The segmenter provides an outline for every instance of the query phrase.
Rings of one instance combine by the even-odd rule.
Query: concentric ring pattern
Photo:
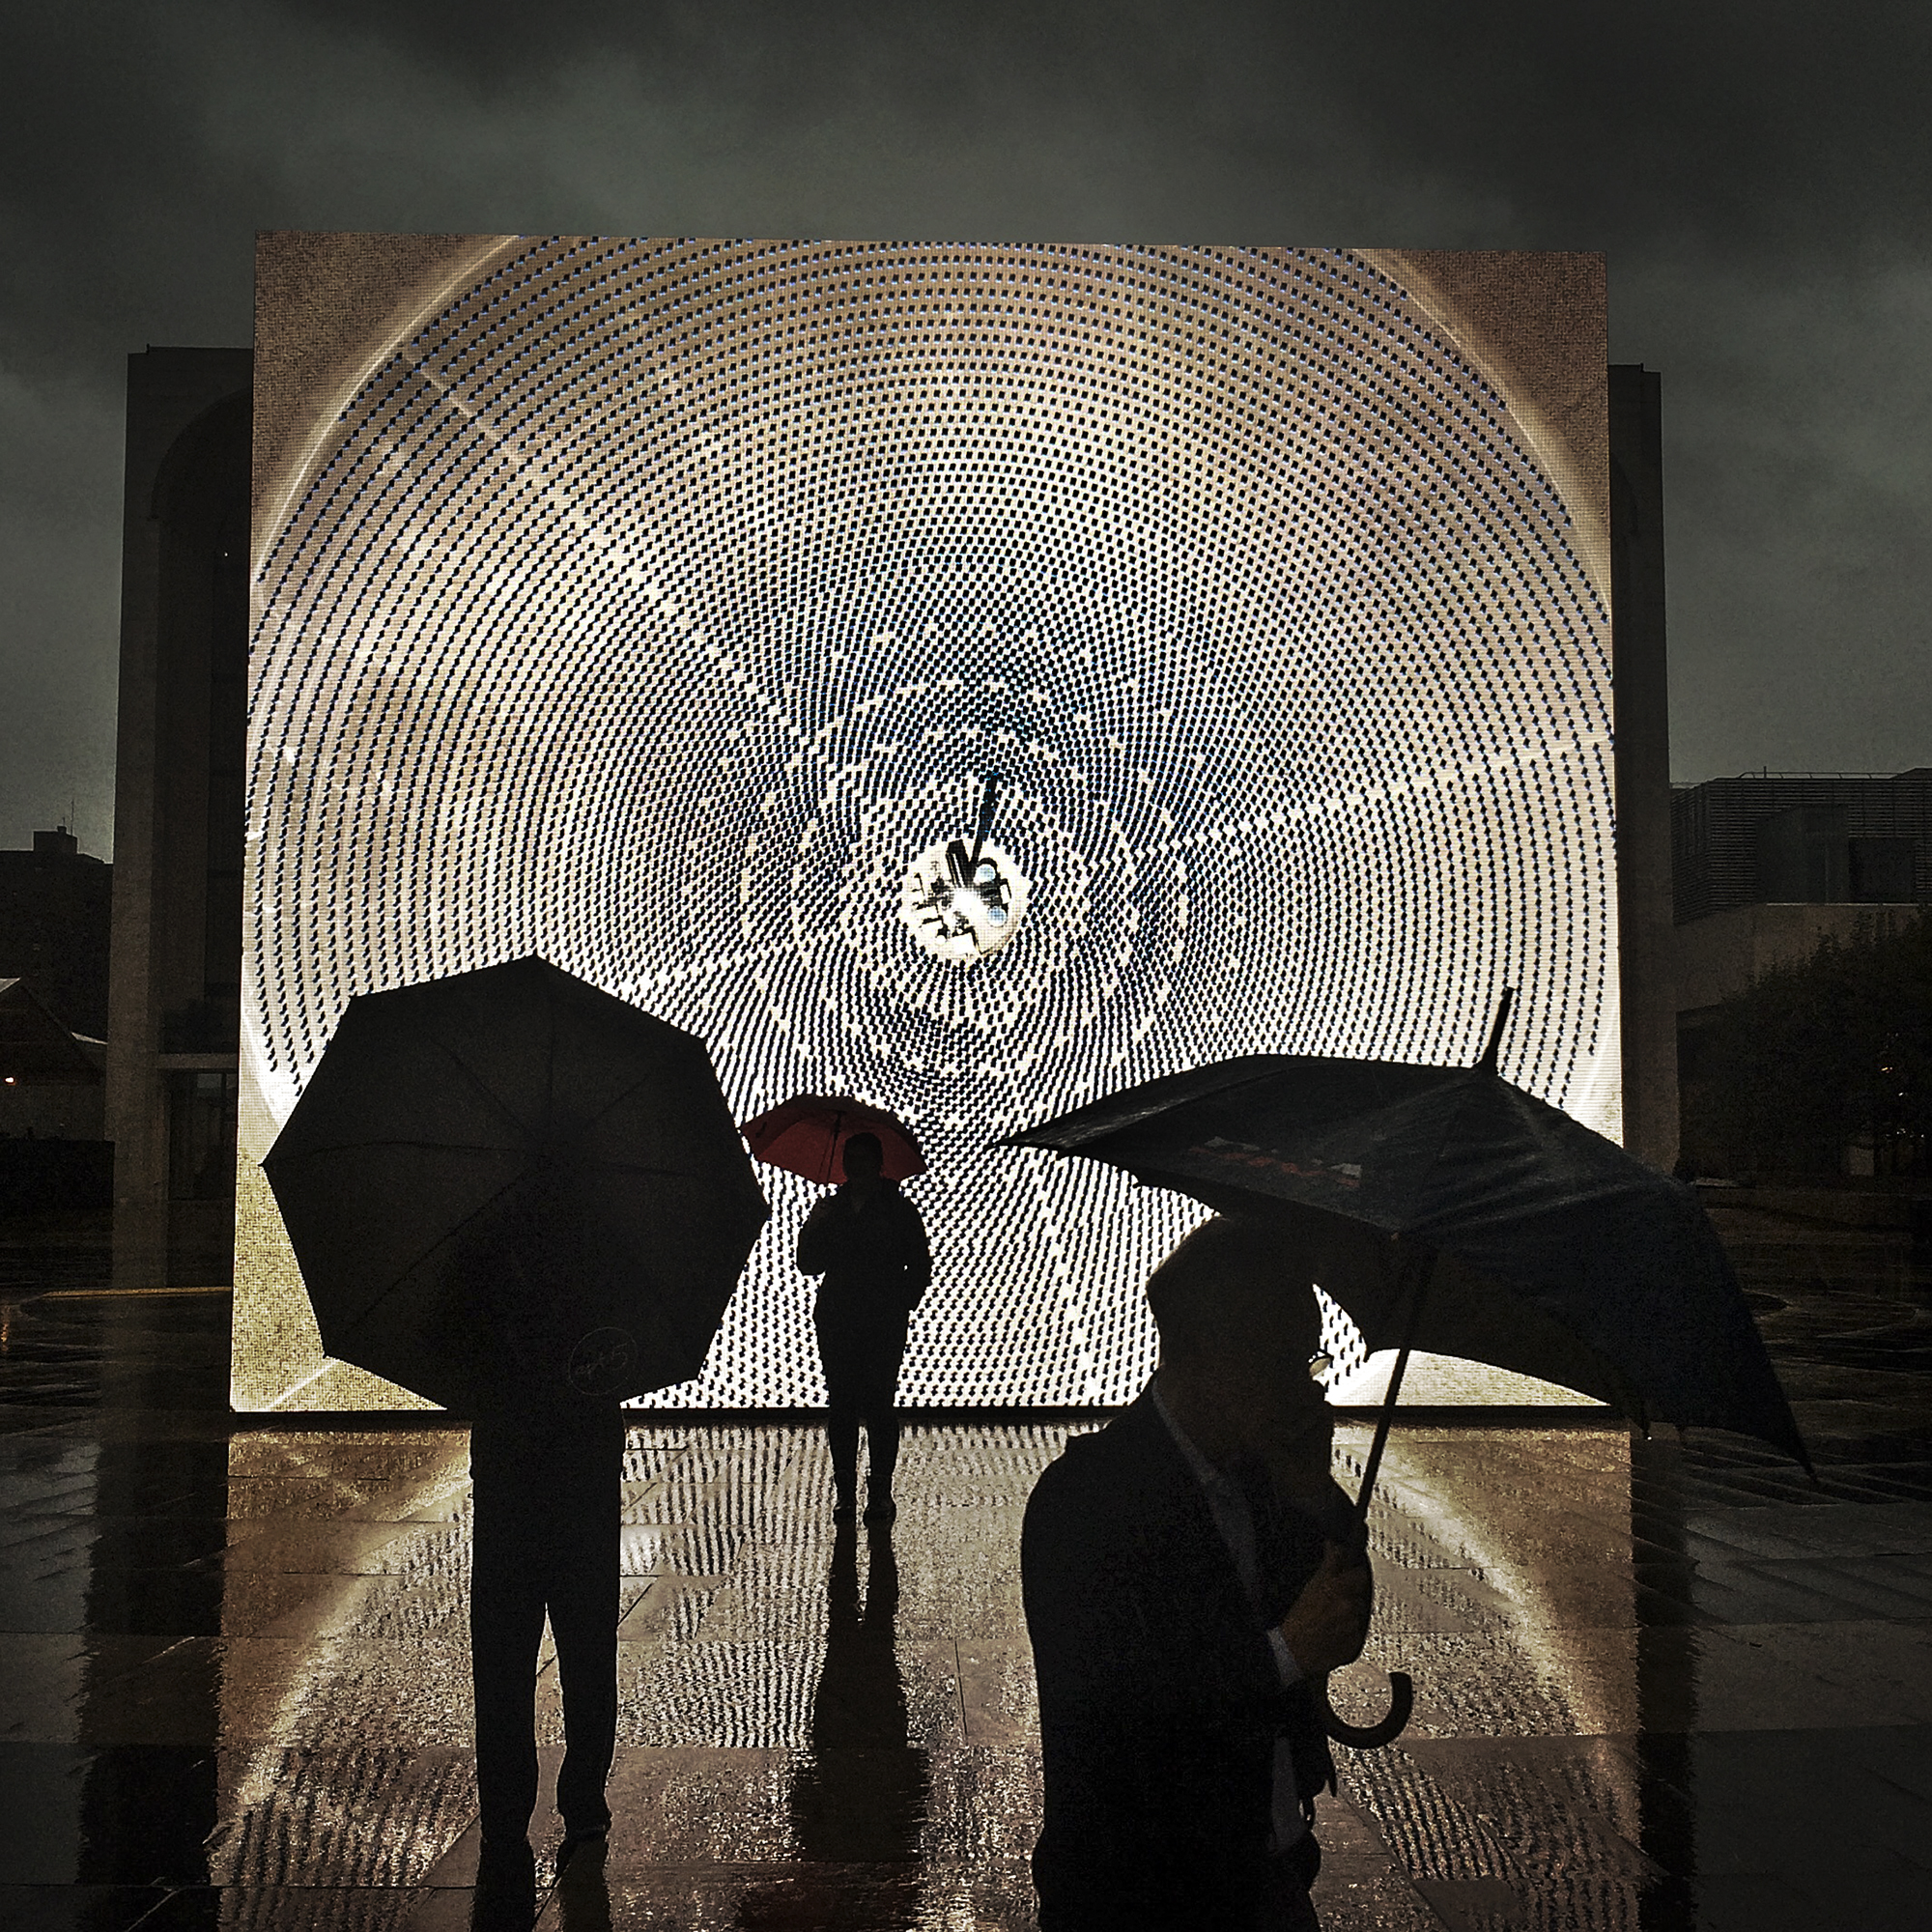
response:
[[[1136,1286],[1194,1213],[1077,1163],[986,1151],[996,1135],[1155,1072],[1256,1049],[1445,1060],[1472,1057],[1498,986],[1520,988],[1506,1071],[1598,1124],[1614,1124],[1616,1042],[1607,617],[1576,553],[1571,515],[1492,386],[1406,293],[1362,257],[1328,251],[558,240],[516,243],[384,360],[323,437],[259,559],[252,740],[249,1045],[270,1106],[287,1110],[351,995],[536,952],[704,1037],[741,1119],[803,1090],[848,1092],[914,1122],[933,1170],[914,1186],[939,1258],[901,1387],[917,1403],[1112,1403],[1132,1394],[1151,1356]],[[769,1174],[776,1213],[692,1401],[789,1404],[819,1398],[806,1292],[786,1254],[810,1189]],[[991,838],[1028,885],[1024,921],[998,952],[961,964],[921,946],[900,913],[908,868],[948,840],[972,838],[985,773],[1002,773]]]

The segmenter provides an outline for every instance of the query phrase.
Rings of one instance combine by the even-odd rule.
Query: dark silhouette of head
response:
[[[1160,1384],[1194,1439],[1215,1461],[1234,1451],[1270,1457],[1298,1442],[1316,1463],[1325,1463],[1326,1433],[1314,1426],[1329,1419],[1322,1389],[1310,1378],[1309,1367],[1320,1347],[1321,1323],[1307,1254],[1284,1228],[1268,1220],[1223,1217],[1206,1223],[1179,1245],[1149,1280],[1146,1293],[1161,1338]]]
[[[878,1136],[869,1132],[861,1132],[851,1136],[845,1141],[842,1151],[844,1173],[848,1179],[861,1182],[875,1181],[880,1178],[883,1164],[883,1146]]]
[[[1159,1333],[1163,1362],[1180,1364],[1257,1350],[1302,1370],[1321,1346],[1320,1315],[1312,1292],[1312,1275],[1279,1227],[1259,1218],[1224,1216],[1208,1221],[1183,1239],[1150,1276],[1145,1292]]]

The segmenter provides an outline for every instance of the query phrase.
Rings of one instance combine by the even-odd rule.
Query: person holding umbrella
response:
[[[865,1521],[889,1525],[897,1515],[892,1492],[899,1433],[894,1403],[910,1316],[930,1284],[931,1263],[925,1231],[917,1208],[883,1172],[884,1149],[878,1133],[859,1130],[842,1139],[843,1186],[814,1206],[799,1236],[796,1263],[803,1273],[824,1277],[814,1306],[814,1322],[827,1390],[827,1434],[834,1472],[836,1522],[851,1521],[857,1508],[858,1434],[863,1421],[870,1449]]]
[[[1307,1894],[1321,1860],[1312,1829],[1317,1792],[1334,1782],[1319,1681],[1361,1654],[1373,1602],[1366,1548],[1346,1495],[1328,1475],[1332,1422],[1311,1370],[1321,1335],[1310,1272],[1266,1223],[1217,1218],[1190,1235],[1151,1277],[1146,1291],[1160,1337],[1159,1369],[1141,1397],[1102,1432],[1075,1438],[1037,1482],[1025,1514],[1021,1560],[1024,1600],[1039,1691],[1045,1824],[1033,1860],[1042,1931],[1300,1932],[1318,1923]]]
[[[264,1162],[327,1351],[470,1418],[474,1515],[471,1616],[478,1794],[483,1842],[478,1909],[512,1923],[534,1895],[528,1828],[538,1790],[534,1690],[546,1615],[555,1639],[568,1747],[555,1792],[569,1846],[603,1835],[611,1821],[604,1789],[613,1748],[624,1401],[696,1376],[769,1210],[701,1040],[535,956],[353,998]]]
[[[1008,1138],[1002,1145],[1094,1158],[1249,1223],[1254,1268],[1271,1252],[1300,1256],[1375,1349],[1397,1351],[1350,1520],[1365,1522],[1406,1362],[1417,1349],[1497,1364],[1605,1399],[1644,1428],[1653,1419],[1737,1431],[1781,1448],[1809,1469],[1804,1445],[1720,1240],[1690,1190],[1499,1075],[1499,1053],[1513,997],[1505,988],[1476,1065],[1442,1066],[1298,1055],[1254,1055],[1158,1077]],[[1092,1591],[1094,1603],[1160,1604],[1161,1577],[1183,1574],[1169,1547],[1134,1531],[1120,1497],[1161,1493],[1102,1458],[1121,1463],[1135,1441],[1153,1441],[1146,1397],[1105,1433],[1073,1445],[1035,1491],[1023,1550],[1046,1749],[1047,1830],[1036,1858],[1045,1932],[1087,1925],[1070,1876],[1102,1834],[1129,1861],[1136,1847],[1109,1819],[1159,1816],[1108,1754],[1127,1756],[1137,1734],[1109,1719],[1124,1678],[1101,1640],[1080,1637],[1079,1567],[1061,1552],[1085,1546],[1087,1565],[1113,1563],[1118,1581]],[[1159,1853],[1134,1865],[1177,1904],[1170,1917],[1139,1908],[1092,1923],[1308,1925],[1307,1910],[1283,1895],[1262,1906],[1253,1803],[1227,1815],[1240,1846],[1234,1914],[1220,1916],[1174,1889],[1179,1864]],[[1341,1722],[1313,1680],[1308,1697],[1327,1735],[1364,1749],[1387,1745],[1407,1721],[1413,1687],[1394,1671],[1389,1717],[1364,1729]],[[1311,1681],[1334,1666],[1325,1622],[1311,1648],[1291,1632],[1299,1599],[1278,1634]],[[1193,1435],[1195,1409],[1169,1397],[1168,1322],[1151,1284],[1164,1357],[1154,1389],[1182,1437]],[[1115,1633],[1147,1671],[1160,1663],[1138,1631],[1153,1627],[1139,1610]],[[1213,1513],[1240,1565],[1241,1520],[1223,1502]],[[1187,1818],[1211,1815],[1183,1789],[1174,1811],[1184,1844]],[[1330,1595],[1337,1560],[1325,1551],[1309,1591]],[[1258,1552],[1269,1543],[1264,1515],[1250,1504]]]

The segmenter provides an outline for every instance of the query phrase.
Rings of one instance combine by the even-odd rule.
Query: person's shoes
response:
[[[556,1856],[559,1872],[588,1847],[596,1847],[600,1852],[607,1843],[611,1828],[610,1820],[575,1824],[565,1820],[565,1832]]]
[[[526,1837],[484,1840],[479,1857],[469,1924],[472,1932],[531,1932],[536,1920],[538,1906],[534,1856]]]
[[[856,1520],[857,1513],[855,1501],[845,1498],[838,1498],[835,1503],[832,1514],[832,1520],[835,1524],[850,1524]]]
[[[881,1500],[869,1502],[864,1514],[864,1521],[870,1526],[888,1526],[895,1521],[897,1512],[895,1501],[889,1496]]]
[[[497,1889],[513,1889],[533,1880],[535,1856],[526,1837],[487,1838],[482,1841],[478,1857],[477,1879],[479,1886]]]

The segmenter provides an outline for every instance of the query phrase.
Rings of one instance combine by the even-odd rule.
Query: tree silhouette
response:
[[[1874,923],[1849,942],[1826,936],[1808,960],[1773,968],[1726,1002],[1699,1035],[1683,1087],[1683,1142],[1687,1163],[1697,1172],[1745,1179],[1782,1174],[1817,1177],[1865,1171],[1878,1178],[1925,1174],[1932,1127],[1932,908],[1889,930]],[[1870,1149],[1869,1165],[1852,1151]]]

